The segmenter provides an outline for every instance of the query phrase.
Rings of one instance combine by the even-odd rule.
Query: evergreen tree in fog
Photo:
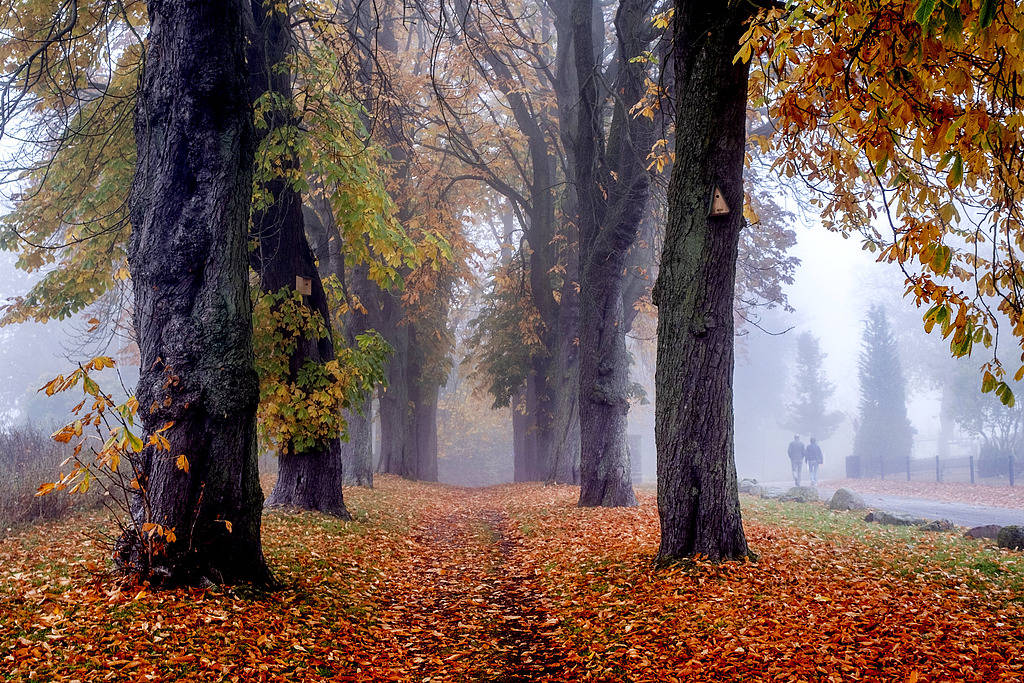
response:
[[[821,352],[819,340],[810,333],[804,332],[797,337],[796,369],[794,383],[795,400],[788,405],[788,412],[784,426],[795,433],[809,437],[814,436],[820,441],[827,439],[836,431],[844,416],[839,411],[827,411],[828,404],[834,392],[834,385],[828,381],[821,364],[827,355]]]
[[[907,417],[906,398],[906,383],[899,358],[897,345],[883,306],[873,304],[868,313],[858,365],[860,385],[859,417],[856,428],[853,456],[859,457],[862,477],[905,471],[906,461],[911,452],[914,430]]]

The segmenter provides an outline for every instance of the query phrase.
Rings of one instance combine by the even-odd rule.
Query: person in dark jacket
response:
[[[791,461],[794,485],[798,487],[800,486],[802,466],[805,453],[805,446],[800,439],[800,435],[795,435],[792,442],[788,445],[788,455]]]
[[[818,468],[823,462],[823,455],[815,437],[811,437],[810,442],[806,447],[804,456],[808,466],[811,485],[816,487],[818,479]]]

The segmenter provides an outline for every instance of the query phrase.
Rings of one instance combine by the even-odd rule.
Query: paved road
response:
[[[991,524],[1024,526],[1024,509],[1014,509],[998,507],[980,506],[924,499],[861,493],[868,507],[889,512],[909,514],[918,517],[929,519],[946,519],[958,526],[969,527]],[[823,500],[828,500],[836,489],[821,487],[817,490]],[[767,485],[786,489],[792,483],[775,482]]]

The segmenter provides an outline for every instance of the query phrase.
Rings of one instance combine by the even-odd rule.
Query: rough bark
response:
[[[335,358],[328,302],[305,231],[301,195],[286,178],[278,177],[265,182],[262,189],[269,197],[268,205],[252,212],[251,235],[256,244],[250,255],[250,264],[259,276],[261,291],[271,294],[285,288],[294,289],[297,275],[312,279],[312,292],[303,302],[321,315],[327,334],[319,339],[300,338],[289,361],[290,379],[294,379],[307,363],[325,363]],[[340,439],[336,436],[299,452],[291,444],[279,454],[278,479],[265,505],[314,510],[349,518],[343,499],[341,448]],[[291,72],[284,68],[292,40],[287,15],[276,11],[263,0],[251,0],[248,57],[250,95],[254,103],[268,95],[278,96],[284,104],[292,101]],[[265,126],[257,129],[257,144],[280,129],[295,124],[293,113],[282,105],[266,108]],[[299,161],[294,153],[281,160],[284,172],[298,167]]]
[[[253,117],[246,76],[243,17],[249,6],[239,0],[211,3],[204,0],[150,0],[147,56],[136,111],[137,166],[131,196],[132,231],[128,257],[134,285],[135,325],[142,359],[137,394],[145,438],[171,421],[174,425],[162,434],[170,441],[170,452],[147,447],[136,460],[142,491],[133,501],[133,528],[122,535],[114,559],[123,570],[159,583],[270,581],[271,577],[260,546],[261,501],[255,444],[255,413],[258,401],[258,379],[253,365],[251,307],[248,285],[247,229],[252,191]],[[138,532],[147,521],[173,530],[177,539],[150,558],[147,536]],[[178,454],[188,458],[187,470],[176,466]]]
[[[352,410],[345,411],[348,440],[341,443],[344,481],[345,485],[361,486],[373,488],[372,420],[373,420],[372,397],[371,392],[365,392],[360,411]]]
[[[530,481],[529,470],[529,460],[531,456],[528,443],[530,420],[526,408],[526,389],[524,386],[518,393],[513,396],[511,402],[513,434],[513,481],[518,482]]]
[[[429,386],[420,388],[418,399],[413,405],[415,442],[415,450],[417,462],[416,478],[421,481],[438,481],[438,402],[440,387],[433,383]]]
[[[409,388],[407,382],[409,355],[409,327],[400,323],[403,313],[400,301],[389,294],[381,292],[381,317],[376,327],[394,349],[388,365],[388,385],[381,390],[379,402],[381,425],[381,454],[377,472],[395,474],[409,478],[415,478],[415,466],[412,455],[412,417],[410,408]]]
[[[578,328],[579,324],[579,297],[574,280],[567,280],[561,291],[556,332],[553,338],[555,353],[548,367],[548,393],[549,429],[541,436],[546,440],[542,476],[547,481],[574,485],[580,483],[581,429],[579,407],[580,365]],[[578,273],[578,262],[572,258],[567,270]]]
[[[594,42],[593,0],[573,0],[573,16],[576,66],[580,85],[580,102],[574,148],[580,242],[580,361],[581,489],[580,506],[636,505],[631,482],[629,450],[626,441],[628,405],[629,358],[625,342],[626,321],[623,303],[628,253],[635,242],[648,200],[650,181],[644,162],[653,140],[651,123],[629,115],[629,106],[641,98],[646,72],[644,63],[631,60],[645,51],[651,38],[647,17],[651,8],[651,0],[623,0],[616,14],[615,25],[618,44],[615,58],[614,109],[604,145]]]
[[[733,60],[751,4],[710,5],[690,0],[677,0],[675,19],[677,124],[676,159],[669,187],[669,216],[654,300],[659,309],[656,385],[656,437],[658,457],[658,498],[662,532],[659,560],[670,561],[699,554],[714,560],[745,557],[749,553],[742,526],[734,462],[732,388],[734,352],[733,292],[743,201],[743,166],[748,65]],[[731,212],[722,216],[710,216],[711,197],[716,185],[722,192]]]

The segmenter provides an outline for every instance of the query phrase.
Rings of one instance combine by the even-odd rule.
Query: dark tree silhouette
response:
[[[668,192],[669,215],[654,301],[659,310],[656,385],[656,437],[658,457],[658,499],[662,533],[659,560],[670,561],[699,554],[714,560],[745,557],[749,552],[742,526],[734,460],[732,390],[734,351],[733,297],[744,194],[743,180],[748,64],[734,58],[746,21],[757,7],[742,3],[727,5],[677,0],[674,21],[676,120],[676,156]],[[713,196],[718,190],[725,205],[714,211]]]
[[[861,476],[874,476],[885,472],[904,471],[912,447],[914,430],[907,417],[906,400],[906,385],[899,357],[897,344],[883,306],[873,305],[869,310],[863,337],[862,349],[858,364],[860,384],[859,416],[855,434],[853,455],[859,458]]]
[[[165,583],[267,581],[271,578],[261,550],[260,528],[263,497],[259,486],[255,442],[255,416],[258,400],[258,379],[253,365],[251,307],[248,279],[248,234],[254,146],[253,115],[247,81],[243,16],[251,8],[239,0],[212,2],[206,0],[152,1],[148,5],[151,28],[136,116],[137,167],[132,191],[130,263],[135,295],[135,321],[141,356],[141,373],[137,393],[146,437],[172,421],[164,435],[170,443],[170,452],[146,447],[137,466],[144,495],[137,495],[132,509],[136,524],[119,541],[116,558],[122,569]],[[148,521],[173,529],[177,539],[150,557],[146,540],[135,531]],[[176,466],[179,453],[191,463],[187,469]]]
[[[294,289],[297,275],[311,279],[311,293],[303,302],[322,316],[327,334],[318,339],[305,337],[299,340],[289,360],[290,378],[295,378],[308,363],[324,363],[335,358],[327,299],[305,231],[301,194],[284,174],[299,167],[297,153],[293,150],[281,159],[282,174],[262,181],[262,189],[267,199],[252,212],[251,235],[256,247],[250,252],[250,264],[258,275],[262,291],[273,294],[283,288]],[[262,0],[252,0],[248,36],[249,93],[254,105],[266,99],[264,123],[256,132],[258,145],[268,139],[273,144],[280,132],[296,125],[297,116],[292,107],[291,73],[286,61],[293,44],[288,15]],[[336,436],[301,450],[292,445],[279,455],[279,472],[274,488],[267,501],[268,506],[294,507],[325,512],[347,519],[349,514],[344,504],[342,491],[343,473],[340,439]]]
[[[827,379],[821,365],[826,355],[821,352],[819,340],[808,332],[798,335],[797,342],[796,370],[794,381],[795,400],[788,406],[788,413],[784,426],[795,433],[815,437],[820,441],[827,439],[833,434],[844,418],[843,413],[827,410],[827,405],[834,391],[834,387]]]

